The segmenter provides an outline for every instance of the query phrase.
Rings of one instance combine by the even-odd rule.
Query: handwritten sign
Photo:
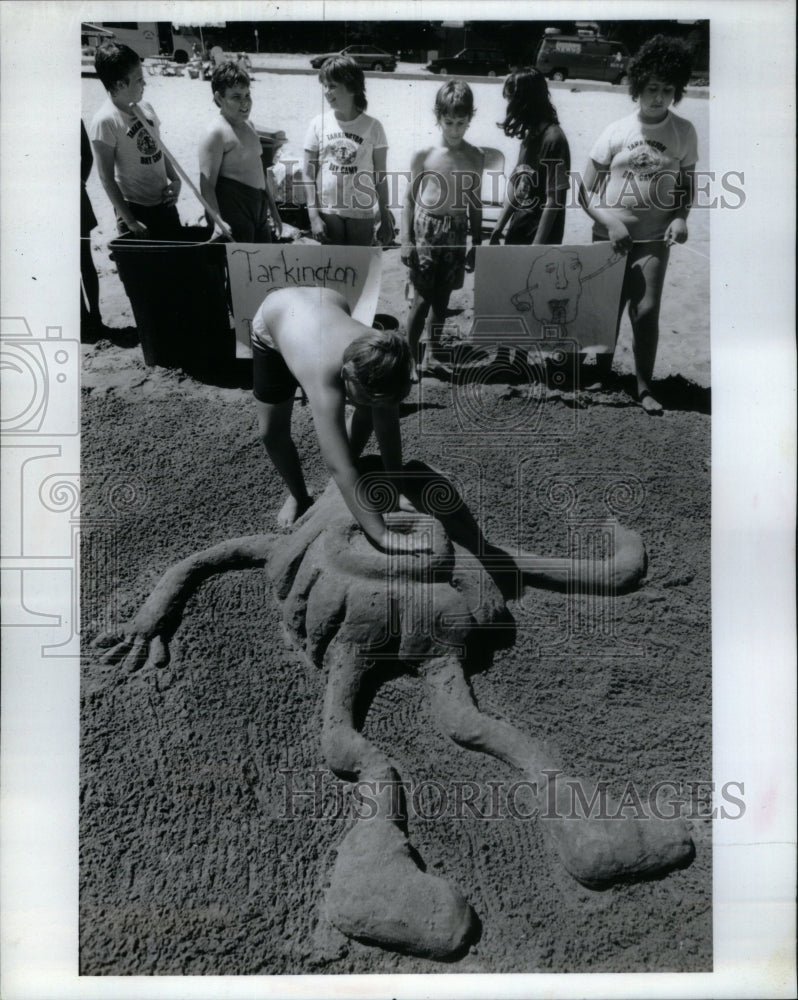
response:
[[[475,317],[475,334],[478,338],[515,346],[530,346],[530,341],[562,342],[562,348],[599,353],[612,352],[615,345],[617,316],[625,267],[625,257],[615,253],[608,242],[582,246],[497,246],[479,247],[476,252],[474,305]]]
[[[378,301],[382,261],[382,248],[319,245],[315,244],[257,244],[231,243],[226,246],[236,337],[236,357],[251,357],[250,336],[252,319],[268,293],[280,288],[315,286],[335,289],[345,297],[355,319],[368,325],[372,322]]]

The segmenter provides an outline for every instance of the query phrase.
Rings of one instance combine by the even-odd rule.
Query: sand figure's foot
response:
[[[567,870],[577,881],[590,888],[601,889],[615,882],[633,881],[662,875],[674,869],[684,867],[693,860],[695,849],[686,825],[681,818],[666,819],[620,812],[617,805],[606,799],[599,815],[583,817],[581,809],[572,802],[565,804],[565,796],[559,795],[558,814],[572,818],[543,819],[542,824],[554,843]],[[587,802],[594,791],[583,785]]]
[[[303,502],[298,501],[293,495],[289,495],[277,516],[277,525],[282,528],[289,528],[313,505],[314,499],[308,496]]]
[[[412,858],[409,845],[403,833],[393,822],[378,818],[358,821],[340,844],[327,895],[327,913],[332,923],[347,936],[383,947],[437,960],[453,959],[466,949],[477,927],[477,919],[472,909],[460,892],[444,879],[422,872]]]
[[[639,402],[644,411],[650,415],[657,416],[662,415],[664,411],[662,404],[658,402],[649,390],[643,390],[639,395]]]

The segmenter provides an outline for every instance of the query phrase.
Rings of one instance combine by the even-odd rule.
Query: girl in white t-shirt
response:
[[[309,197],[308,209],[313,235],[323,243],[369,246],[374,242],[375,214],[379,213],[378,241],[384,245],[392,243],[394,232],[394,219],[389,209],[386,170],[388,142],[380,121],[364,113],[367,106],[364,73],[351,58],[333,55],[323,63],[319,75],[328,107],[310,123],[304,143],[304,175]]]
[[[628,254],[621,303],[621,314],[627,303],[632,326],[638,400],[648,414],[662,414],[663,407],[650,392],[659,334],[659,310],[670,245],[687,241],[686,219],[692,203],[698,139],[693,124],[670,111],[670,106],[679,102],[690,79],[692,59],[689,50],[681,40],[658,35],[645,42],[629,65],[630,96],[640,104],[636,112],[607,127],[593,145],[580,192],[581,203],[594,222],[593,241],[609,240],[616,251]]]

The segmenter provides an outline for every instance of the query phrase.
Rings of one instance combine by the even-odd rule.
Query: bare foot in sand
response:
[[[277,523],[280,528],[290,528],[310,507],[314,502],[312,498],[308,496],[301,503],[290,493],[277,516]]]
[[[650,415],[662,415],[664,411],[663,405],[659,403],[648,390],[643,390],[639,395],[640,406]]]

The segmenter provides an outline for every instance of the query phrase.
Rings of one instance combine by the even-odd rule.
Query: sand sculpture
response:
[[[400,660],[424,681],[438,722],[445,733],[463,747],[496,756],[536,784],[541,801],[550,791],[548,774],[561,768],[540,743],[509,723],[484,714],[477,708],[464,672],[466,656],[490,658],[495,650],[514,642],[514,622],[506,603],[531,586],[588,589],[600,580],[618,593],[633,588],[645,571],[645,550],[639,535],[616,525],[614,555],[603,562],[545,559],[526,553],[514,555],[488,542],[449,480],[419,462],[408,464],[402,490],[421,514],[387,513],[396,531],[420,525],[431,533],[432,557],[387,557],[368,543],[333,483],[287,535],[265,534],[232,539],[190,556],[167,571],[135,617],[115,634],[99,638],[106,661],[124,663],[129,670],[164,666],[169,660],[168,641],[178,626],[186,598],[203,579],[226,569],[265,566],[281,609],[287,640],[299,648],[308,662],[327,671],[321,748],[332,771],[346,780],[370,781],[380,807],[376,818],[356,819],[338,848],[325,903],[328,918],[343,934],[372,944],[442,960],[464,955],[476,932],[479,921],[461,892],[446,880],[423,871],[396,815],[395,790],[400,775],[392,760],[357,731],[355,703],[366,676]],[[581,883],[592,888],[661,874],[690,862],[694,847],[683,821],[635,817],[610,820],[588,816],[578,819],[550,818],[540,821],[566,869]],[[389,511],[397,495],[374,459],[361,461],[362,501]],[[596,784],[578,779],[588,801]],[[556,795],[568,787],[560,778]],[[573,805],[563,802],[563,817]]]

